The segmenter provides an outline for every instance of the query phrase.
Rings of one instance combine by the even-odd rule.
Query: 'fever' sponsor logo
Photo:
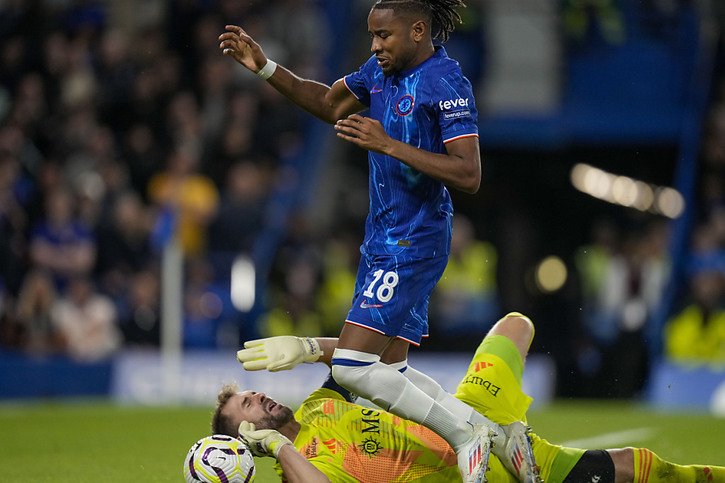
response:
[[[459,99],[454,99],[442,101],[439,101],[439,110],[449,110],[455,108],[461,108],[469,106],[469,98],[457,98]]]

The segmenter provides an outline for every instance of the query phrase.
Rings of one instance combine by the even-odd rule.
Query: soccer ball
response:
[[[244,442],[236,438],[224,435],[212,435],[200,439],[190,448],[184,461],[183,473],[187,483],[196,483],[200,482],[209,483],[248,483],[254,481],[255,473],[254,457]]]

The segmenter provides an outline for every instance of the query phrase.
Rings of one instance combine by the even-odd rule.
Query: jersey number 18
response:
[[[384,303],[390,301],[394,294],[394,287],[399,283],[399,277],[397,273],[393,271],[384,272],[384,270],[380,269],[373,273],[374,277],[372,281],[364,292],[364,296],[372,298],[375,294],[379,301]],[[376,284],[382,279],[382,283],[375,289]]]

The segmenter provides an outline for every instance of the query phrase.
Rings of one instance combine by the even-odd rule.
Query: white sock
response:
[[[426,426],[441,436],[456,450],[471,438],[471,426],[464,418],[458,417],[415,385],[397,370],[389,365],[379,362],[379,356],[346,349],[335,349],[333,356],[332,374],[337,383],[354,393],[363,397],[399,416]],[[352,361],[353,365],[346,365],[346,361]]]
[[[446,391],[433,379],[429,376],[415,369],[407,364],[407,359],[390,365],[401,373],[416,386],[457,417],[465,420],[471,424],[485,424],[495,429],[498,438],[505,438],[503,431],[494,423],[467,404],[452,395]]]

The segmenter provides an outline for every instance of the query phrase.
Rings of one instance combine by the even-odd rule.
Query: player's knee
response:
[[[336,383],[353,393],[369,400],[381,407],[387,409],[395,405],[400,398],[403,391],[402,387],[407,381],[403,375],[393,368],[378,361],[367,361],[338,358],[337,349],[333,356],[332,375]],[[409,415],[402,408],[398,414],[405,417]]]
[[[634,479],[634,453],[633,448],[629,447],[625,448],[607,450],[607,451],[611,457],[614,464],[615,474],[615,482],[619,483],[626,482],[632,482]]]
[[[519,312],[510,312],[503,317],[500,321],[504,325],[513,327],[512,329],[520,333],[525,333],[533,336],[535,329],[534,325],[530,318]]]
[[[336,383],[354,393],[361,395],[365,398],[365,392],[361,389],[368,386],[367,381],[370,379],[375,363],[379,361],[379,356],[360,352],[343,349],[335,349],[332,359],[332,365],[331,370],[332,376]]]
[[[341,386],[349,390],[354,392],[355,390],[354,386],[356,386],[361,372],[358,367],[345,366],[337,364],[333,364],[331,370],[333,379]]]
[[[523,346],[528,347],[533,339],[535,331],[534,325],[530,318],[518,312],[510,312],[499,320],[490,331],[489,335],[503,335],[513,340],[517,346]]]
[[[525,360],[535,332],[533,322],[526,316],[518,312],[510,312],[499,320],[492,328],[489,332],[487,336],[498,335],[506,337],[512,341],[520,353],[522,360]]]

